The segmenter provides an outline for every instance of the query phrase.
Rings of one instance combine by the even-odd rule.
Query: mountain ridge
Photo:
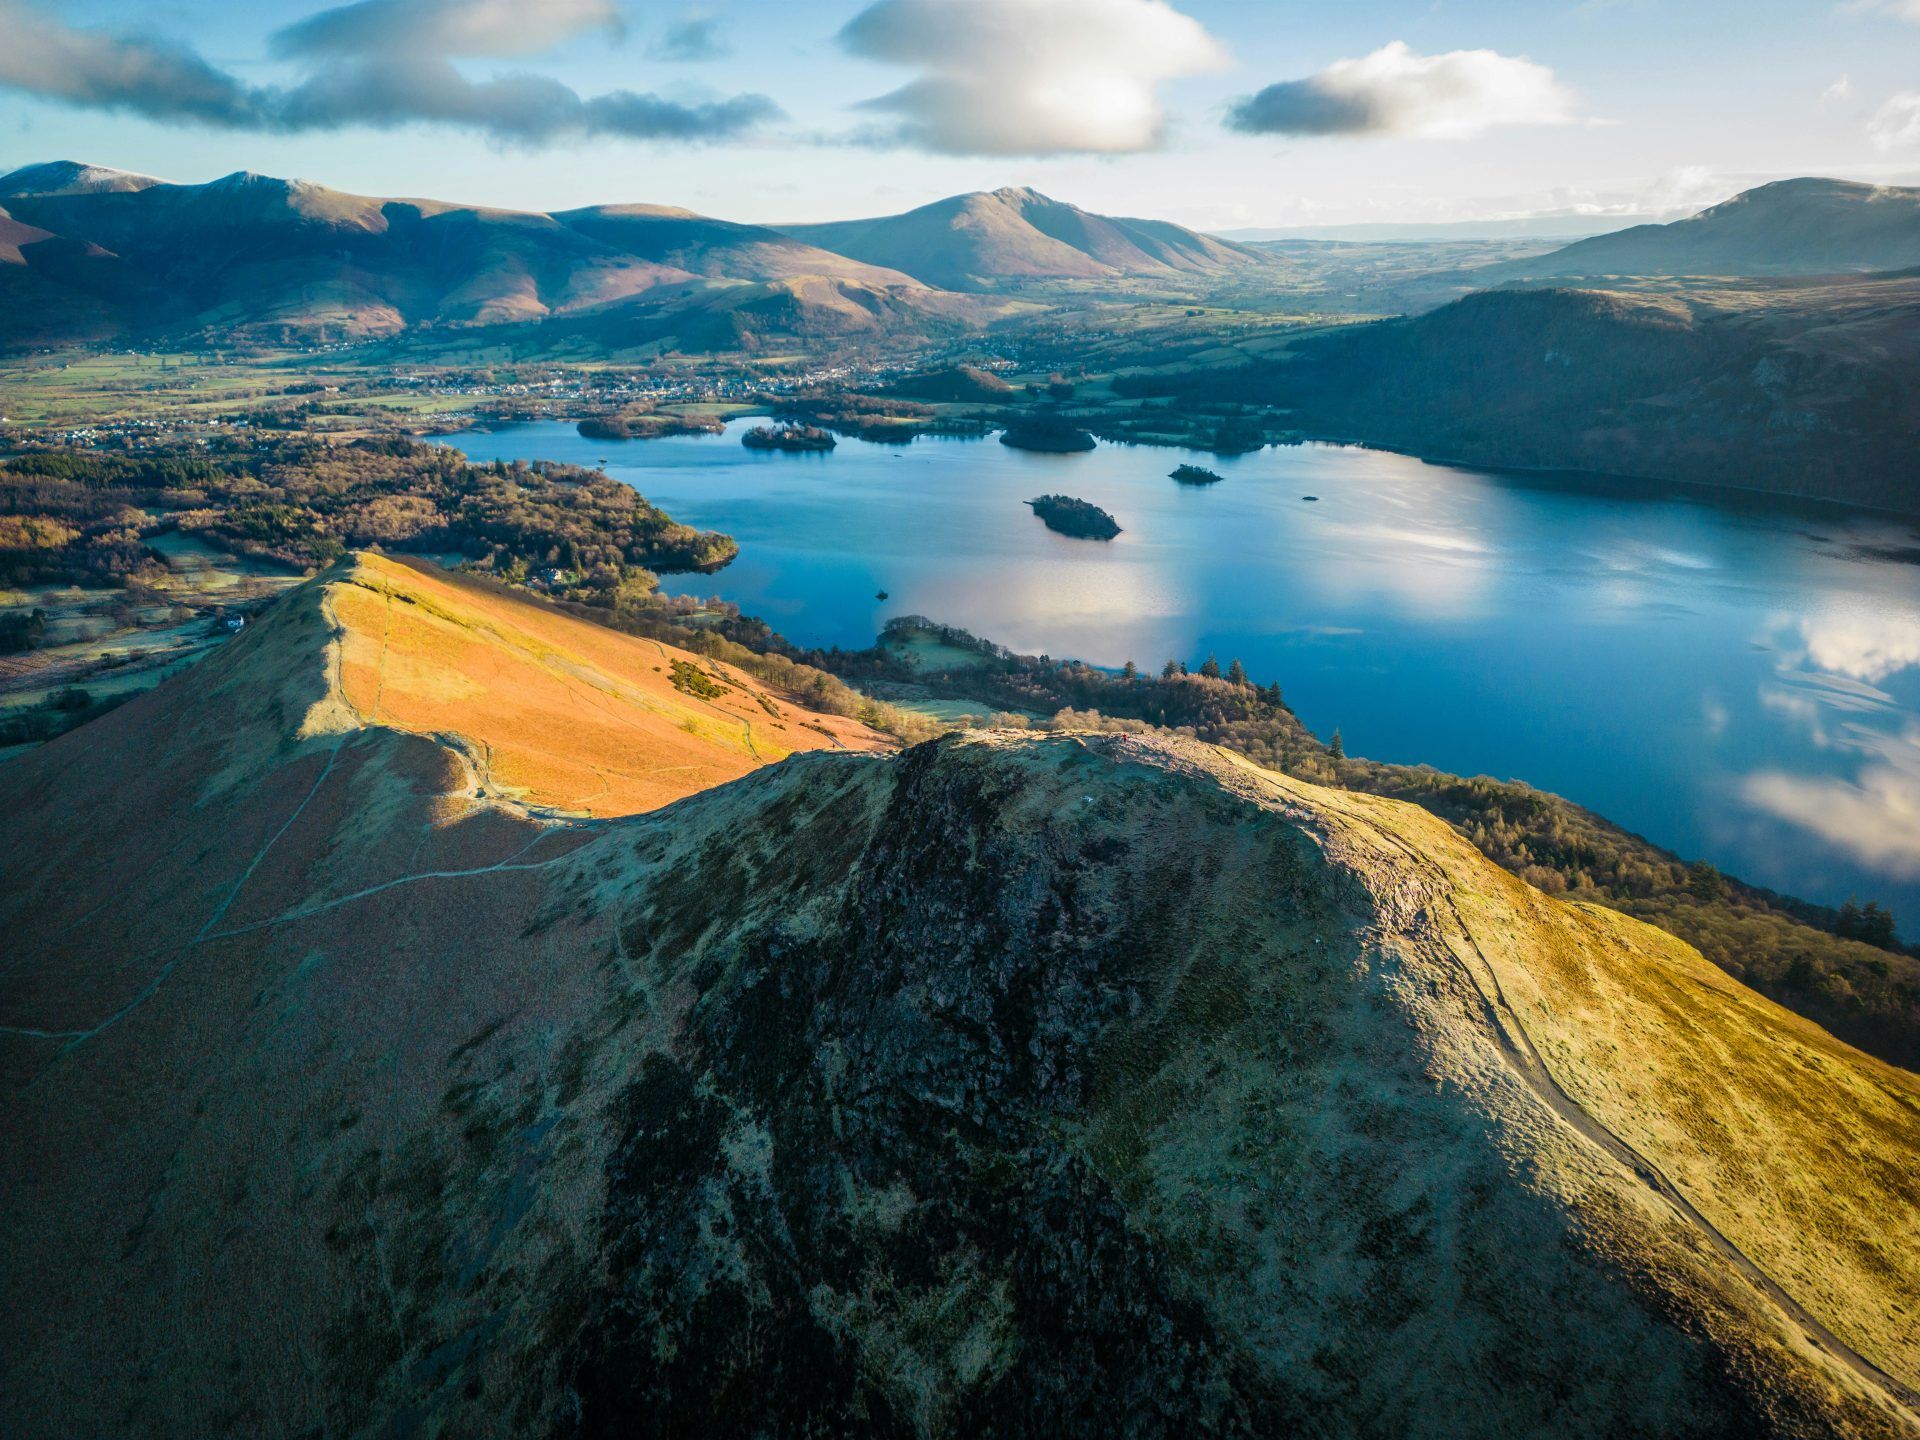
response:
[[[597,753],[570,701],[585,653],[628,641],[540,607],[545,637],[500,649],[502,614],[464,628],[463,678],[519,653],[552,676],[502,719],[493,694],[447,687],[442,611],[485,600],[426,567],[358,556],[287,598],[204,665],[0,770],[0,802],[32,823],[0,857],[0,913],[16,957],[0,971],[0,1083],[24,1165],[0,1173],[0,1332],[11,1361],[0,1421],[23,1437],[99,1429],[268,1435],[378,1430],[398,1416],[451,1433],[730,1429],[944,1435],[1024,1428],[1100,1436],[1152,1424],[1240,1433],[1457,1435],[1462,1414],[1488,1433],[1891,1436],[1910,1431],[1920,1194],[1892,1160],[1920,1143],[1920,1085],[1744,989],[1676,940],[1613,912],[1554,901],[1490,864],[1440,820],[1403,804],[1297,782],[1200,743],[1120,735],[971,734],[891,755],[809,752],[622,817],[548,808],[475,770],[473,755]],[[592,685],[610,727],[638,698]]]
[[[784,233],[911,274],[929,284],[956,290],[982,290],[1022,281],[1214,275],[1266,263],[1256,251],[1166,222],[1095,215],[1026,187],[1004,188],[949,197],[894,216],[779,226]]]
[[[0,196],[14,221],[111,255],[119,279],[111,296],[95,294],[94,322],[131,334],[216,333],[274,339],[360,339],[399,336],[424,325],[490,326],[596,313],[618,327],[608,308],[627,305],[643,328],[671,328],[684,312],[697,319],[713,286],[788,286],[817,278],[880,297],[868,310],[888,312],[890,325],[914,333],[922,304],[948,312],[917,280],[813,247],[769,229],[716,220],[672,207],[609,206],[547,214],[419,199],[360,196],[308,182],[240,171],[200,185],[177,185],[69,162],[51,162],[0,176]],[[40,341],[59,320],[56,295],[36,299],[34,330],[4,339]]]

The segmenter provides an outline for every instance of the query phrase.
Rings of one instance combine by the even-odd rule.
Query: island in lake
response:
[[[774,426],[757,426],[749,429],[742,435],[742,442],[747,448],[793,452],[810,452],[829,451],[836,447],[837,441],[829,431],[814,426],[801,424],[782,424]]]
[[[1084,500],[1057,494],[1043,496],[1027,502],[1050,530],[1078,538],[1110,540],[1122,532],[1109,512]]]
[[[1210,469],[1190,464],[1182,464],[1170,473],[1171,478],[1182,484],[1193,485],[1210,485],[1220,482],[1223,477]]]
[[[1013,420],[1001,434],[1001,443],[1014,448],[1052,453],[1070,453],[1094,450],[1097,442],[1091,433],[1055,415],[1042,414]]]
[[[576,428],[581,437],[592,439],[650,439],[683,434],[720,433],[724,424],[717,416],[640,410],[627,410],[605,415],[591,416],[579,421]]]

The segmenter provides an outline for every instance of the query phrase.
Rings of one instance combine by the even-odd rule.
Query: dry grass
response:
[[[853,720],[814,713],[740,672],[675,648],[588,625],[504,588],[437,570],[424,562],[363,555],[326,584],[326,604],[339,627],[339,684],[342,697],[363,722],[424,735],[458,734],[492,794],[538,808],[606,818],[651,810],[802,750],[885,748],[883,739]],[[704,695],[674,682],[676,667],[690,667],[717,680]]]

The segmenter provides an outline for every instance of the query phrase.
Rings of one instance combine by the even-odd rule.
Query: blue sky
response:
[[[71,157],[192,182],[246,167],[374,194],[413,194],[529,208],[644,199],[750,220],[829,218],[898,209],[962,190],[1026,183],[1092,208],[1215,227],[1462,218],[1591,209],[1651,212],[1698,206],[1762,180],[1809,172],[1905,183],[1920,178],[1920,0],[1586,0],[1582,3],[1296,3],[1292,0],[863,0],[829,3],[711,0],[701,4],[599,0],[364,0],[357,6],[212,0],[0,0],[0,167]],[[541,77],[490,88],[499,75]]]

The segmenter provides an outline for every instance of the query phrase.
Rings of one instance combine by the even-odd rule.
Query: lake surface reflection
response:
[[[1566,795],[1689,857],[1703,856],[1750,881],[1835,904],[1851,893],[1892,903],[1907,935],[1920,932],[1920,564],[1920,532],[1896,520],[1851,512],[1504,477],[1347,447],[1277,448],[1229,461],[1169,449],[1109,446],[1078,456],[1029,455],[988,440],[923,439],[904,446],[845,441],[829,456],[749,453],[737,434],[628,442],[586,440],[554,421],[452,437],[472,457],[600,463],[683,521],[735,535],[742,556],[717,576],[669,577],[673,593],[720,594],[804,644],[866,646],[889,615],[924,613],[1016,648],[1110,665],[1240,657],[1256,681],[1278,680],[1301,717],[1323,737],[1339,726],[1354,754],[1514,778]],[[1124,532],[1107,545],[1049,533],[1021,501],[1058,489],[1113,512]],[[1185,459],[1220,470],[1223,484],[1189,489],[1166,478]]]

